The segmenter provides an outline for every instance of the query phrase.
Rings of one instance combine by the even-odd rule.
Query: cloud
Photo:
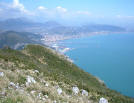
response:
[[[120,15],[116,15],[116,18],[121,19],[134,19],[134,16],[126,16]]]
[[[57,6],[56,9],[58,12],[66,13],[67,11],[67,9],[60,6]]]
[[[19,8],[23,10],[24,10],[24,5],[19,2],[19,0],[13,0],[13,5],[11,5],[15,8]]]
[[[38,8],[37,6],[36,12],[35,12],[38,17],[43,19],[44,17],[44,20],[48,19],[49,20],[53,20],[64,19],[65,17],[65,15],[66,17],[68,13],[69,13],[67,9],[60,6],[58,6],[54,8],[50,9],[43,6],[39,6]]]
[[[25,8],[25,6],[18,0],[14,0],[10,3],[5,3],[0,2],[0,18],[8,19],[9,18],[13,18],[26,17],[30,19],[41,20],[61,20],[59,21],[64,20],[68,20],[66,21],[73,20],[78,20],[82,19],[80,20],[87,18],[91,16],[91,13],[87,11],[71,11],[66,8],[65,8],[61,6],[60,5],[54,8],[46,8],[46,7],[41,5],[37,7],[37,8],[32,11],[29,10]]]
[[[43,6],[39,6],[37,9],[43,11],[41,10],[46,10],[48,9]]]
[[[39,11],[43,17],[43,15],[47,16],[51,16],[49,15],[53,16],[51,15],[55,16],[59,16],[58,15],[60,16],[65,14],[66,12],[67,14],[67,9],[60,6],[55,7],[57,8],[49,9],[43,6],[40,6],[38,7],[37,8],[36,14],[37,12],[37,15]]]
[[[14,18],[23,17],[27,17],[32,15],[35,14],[25,9],[24,5],[19,2],[19,0],[13,0],[13,2],[11,3],[0,3],[0,18],[8,19],[9,18]]]
[[[40,7],[37,7],[36,15],[38,15],[38,17],[43,19],[43,17],[46,21],[46,19],[53,20],[60,20],[61,22],[61,20],[65,21],[66,20],[67,21],[72,20],[76,20],[76,19],[80,21],[81,18],[81,20],[86,18],[86,19],[91,16],[91,13],[87,11],[70,11],[65,8],[61,6],[58,6],[54,8],[50,9],[43,6],[38,6]]]
[[[88,11],[78,11],[75,13],[82,15],[86,15],[90,16],[92,14]]]

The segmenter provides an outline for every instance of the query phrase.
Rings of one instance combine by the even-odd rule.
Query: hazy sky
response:
[[[2,19],[13,18],[22,17],[26,17],[34,20],[45,21],[50,20],[54,20],[71,23],[74,22],[85,22],[96,23],[115,24],[121,24],[119,25],[125,24],[129,24],[134,23],[134,0],[0,0],[0,18]]]

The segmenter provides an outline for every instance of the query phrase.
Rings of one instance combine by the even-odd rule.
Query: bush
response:
[[[22,76],[19,76],[18,83],[21,84],[25,84],[26,80],[26,78]]]

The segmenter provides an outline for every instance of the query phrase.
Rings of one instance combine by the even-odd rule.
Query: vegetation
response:
[[[58,85],[63,88],[64,91],[66,95],[70,95],[71,93],[71,87],[76,86],[81,90],[83,89],[88,91],[89,93],[89,97],[88,95],[87,100],[91,100],[94,103],[98,102],[100,97],[104,97],[107,98],[110,103],[134,103],[134,99],[124,96],[117,92],[109,89],[95,77],[90,74],[85,72],[79,68],[74,64],[70,62],[62,55],[61,55],[54,51],[49,48],[43,47],[39,45],[27,45],[23,50],[19,51],[10,49],[10,48],[1,49],[0,52],[0,71],[4,71],[7,77],[5,79],[7,78],[7,80],[2,81],[1,77],[0,80],[0,84],[3,83],[0,87],[0,91],[2,91],[2,88],[7,88],[7,84],[11,81],[15,83],[23,84],[27,81],[26,80],[27,75],[31,75],[35,78],[38,83],[29,87],[25,89],[28,93],[32,90],[40,91],[43,95],[47,95],[52,99],[50,100],[55,100],[68,101],[68,100],[65,95],[62,98],[61,96],[57,97],[52,93],[50,92],[52,89],[53,90],[51,86],[57,85]],[[24,102],[19,96],[15,98],[10,95],[9,94],[8,98],[0,98],[0,102],[3,103],[19,103],[16,101],[22,102],[29,103],[25,101],[25,99],[29,97],[25,97]],[[49,90],[49,89],[45,89],[42,84],[41,79],[44,80],[49,81],[51,85],[50,87],[50,91]],[[30,74],[33,70],[38,70],[40,74]],[[74,96],[74,100],[72,99],[73,103],[78,101],[74,101],[79,97]],[[17,92],[12,92],[12,90],[8,91],[8,92],[17,95]],[[30,97],[29,101],[35,97]],[[9,71],[13,72],[10,75]],[[22,96],[21,94],[18,95]],[[32,102],[28,102],[31,103],[33,103]]]
[[[1,33],[0,34],[0,48],[3,48],[5,46],[10,46],[11,48],[18,49],[22,48],[24,45],[24,44],[28,44],[32,43],[33,44],[38,43],[39,45],[40,41],[39,43],[40,38],[41,37],[37,35],[32,33],[24,32],[20,32],[10,31],[6,31]]]

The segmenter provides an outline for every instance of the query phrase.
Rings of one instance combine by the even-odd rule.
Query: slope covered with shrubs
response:
[[[43,103],[44,101],[48,103],[64,102],[75,103],[98,103],[99,99],[103,97],[107,99],[109,103],[134,103],[134,99],[124,96],[117,92],[109,89],[105,86],[105,84],[101,82],[95,77],[90,74],[85,72],[79,68],[74,64],[71,62],[69,62],[65,56],[61,55],[53,50],[49,48],[43,47],[39,45],[27,45],[23,50],[19,51],[10,49],[11,48],[1,49],[0,52],[0,72],[4,74],[4,75],[0,77],[0,102],[3,103],[18,103],[16,102],[25,103]]]

